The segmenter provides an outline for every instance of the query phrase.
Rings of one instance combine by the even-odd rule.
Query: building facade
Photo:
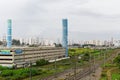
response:
[[[21,48],[20,50],[24,51],[23,52],[19,54],[16,54],[14,51],[17,49],[7,49],[6,52],[7,52],[6,54],[2,53],[0,53],[0,65],[5,66],[11,67],[15,65],[18,67],[20,67],[24,66],[29,63],[32,62],[30,63],[35,64],[37,60],[42,59],[48,60],[52,60],[61,58],[65,57],[65,50],[64,48],[60,48],[50,47],[48,48]],[[2,48],[1,51],[3,50]]]

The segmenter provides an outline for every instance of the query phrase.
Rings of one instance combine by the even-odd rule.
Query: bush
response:
[[[21,80],[27,77],[29,77],[30,73],[30,69],[28,68],[24,68],[24,69],[10,70],[6,70],[2,71],[2,74],[1,72],[0,76],[4,77],[8,80]],[[41,70],[38,71],[37,69],[31,69],[32,76],[41,74],[43,71]]]
[[[38,45],[32,44],[34,45],[29,45],[29,47],[38,47]]]
[[[83,61],[89,61],[90,57],[90,54],[89,53],[85,53],[82,58]]]
[[[36,64],[37,66],[41,66],[49,64],[48,60],[42,59],[38,60],[37,59]]]
[[[120,70],[120,55],[118,55],[113,61],[119,68]]]
[[[103,65],[106,67],[114,67],[115,65],[114,64],[106,63]]]
[[[2,70],[1,76],[5,77],[8,76],[12,76],[13,74],[12,70],[4,70],[3,72]]]
[[[66,64],[66,66],[71,64],[69,63],[64,63],[65,66]]]
[[[84,61],[83,60],[79,60],[78,62],[81,67],[84,63]]]
[[[9,68],[4,66],[0,66],[0,71],[5,70],[11,69]]]
[[[103,73],[102,72],[101,77],[106,77],[106,75],[107,74]]]
[[[6,80],[2,77],[0,77],[0,80]]]

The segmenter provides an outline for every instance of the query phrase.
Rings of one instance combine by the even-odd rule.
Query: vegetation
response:
[[[82,56],[82,60],[85,61],[89,61],[90,57],[90,54],[88,53],[86,53]]]
[[[44,72],[40,69],[39,69],[31,68],[33,69],[27,68],[17,69],[7,68],[9,67],[4,67],[0,66],[0,80],[21,80],[27,77],[29,77],[30,73],[31,70],[32,76],[39,75]]]
[[[62,44],[58,43],[60,44],[54,43],[55,47],[62,47]]]
[[[48,60],[42,59],[38,60],[37,59],[36,64],[37,66],[41,66],[49,64]]]
[[[4,42],[0,41],[0,45],[3,45],[3,43]]]
[[[104,66],[101,76],[101,80],[120,80],[120,55],[118,55],[113,61],[107,62]],[[113,62],[114,62],[114,63],[113,64]]]
[[[13,39],[12,41],[12,45],[16,45],[19,46],[20,44],[20,40]]]
[[[35,44],[29,45],[28,43],[29,47],[37,47],[39,46]]]
[[[11,68],[0,66],[0,71],[7,70]]]
[[[114,62],[119,68],[120,70],[120,55],[118,55],[114,60]]]
[[[74,55],[78,56],[86,53],[93,53],[95,51],[93,49],[85,48],[74,48],[76,49],[72,48],[74,49],[69,49],[69,56],[76,56]]]
[[[113,73],[112,76],[112,80],[120,80],[120,73]]]

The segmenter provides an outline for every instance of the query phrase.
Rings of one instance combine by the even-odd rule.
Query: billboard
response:
[[[24,51],[21,49],[16,49],[14,52],[17,54],[20,54]]]
[[[0,50],[0,54],[10,54],[12,52],[9,50]]]

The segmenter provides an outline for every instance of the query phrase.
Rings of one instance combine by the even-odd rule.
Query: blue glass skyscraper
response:
[[[12,44],[12,20],[10,19],[8,19],[8,23],[7,36],[7,48],[11,48]]]
[[[68,57],[68,20],[67,19],[63,19],[62,22],[63,28],[63,32],[62,43],[63,49],[64,47],[66,51],[65,56]]]

